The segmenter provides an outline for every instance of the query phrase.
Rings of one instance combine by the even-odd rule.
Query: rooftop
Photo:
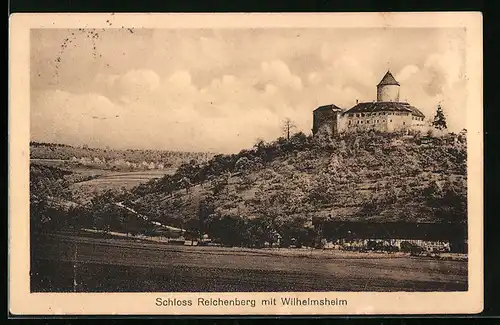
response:
[[[408,112],[413,114],[411,115],[422,117],[426,117],[421,111],[416,108],[405,102],[381,102],[375,101],[377,102],[365,102],[356,104],[355,106],[343,113],[345,114],[356,113],[378,112],[385,111]]]
[[[392,75],[390,71],[387,71],[387,72],[377,86],[390,85],[395,85],[400,86],[399,82],[397,82],[393,75]]]
[[[329,104],[331,105],[326,105],[320,106],[313,111],[322,110],[330,109],[333,110],[341,111],[343,110],[339,107],[333,104]]]

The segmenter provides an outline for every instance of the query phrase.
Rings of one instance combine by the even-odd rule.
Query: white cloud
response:
[[[160,86],[160,78],[154,71],[143,69],[135,69],[129,71],[122,75],[112,74],[105,74],[99,73],[95,78],[96,89],[100,92],[107,95],[111,98],[116,99],[126,104],[130,103],[157,90]]]
[[[287,64],[280,60],[274,60],[272,61],[266,61],[261,63],[262,78],[266,81],[270,81],[282,87],[289,87],[295,90],[299,90],[303,87],[301,78],[291,72]]]
[[[309,85],[316,85],[322,82],[322,78],[320,74],[315,72],[311,72],[310,74],[309,72],[308,79]]]
[[[278,91],[278,87],[273,84],[269,83],[265,85],[265,92],[269,95],[273,95],[277,93]]]
[[[397,81],[402,82],[406,81],[409,78],[413,75],[419,72],[420,69],[415,65],[407,65],[398,73],[397,73],[395,77]]]
[[[416,69],[412,68],[409,72],[406,66],[399,74],[404,74],[406,68],[407,78],[402,80],[401,95],[402,99],[406,99],[415,106],[421,108],[424,113],[430,118],[434,116],[437,105],[441,104],[448,121],[448,128],[452,131],[458,131],[464,127],[466,122],[465,105],[467,98],[466,82],[463,75],[464,61],[459,51],[447,51],[432,53],[427,56],[421,69]]]
[[[37,121],[31,124],[31,131],[32,137],[45,141],[54,142],[59,142],[63,138],[65,142],[81,144],[86,143],[91,143],[95,145],[101,145],[114,140],[114,132],[122,132],[123,128],[119,127],[109,128],[110,122],[119,118],[124,112],[119,106],[113,103],[107,98],[101,95],[95,94],[90,94],[78,95],[58,90],[54,91],[45,91],[38,94],[34,94],[33,106],[31,112],[32,121]],[[114,122],[112,126],[118,126]]]
[[[172,74],[168,80],[169,85],[173,85],[178,87],[181,88],[187,87],[191,85],[191,81],[192,79],[190,73],[187,71],[178,71],[173,74]]]

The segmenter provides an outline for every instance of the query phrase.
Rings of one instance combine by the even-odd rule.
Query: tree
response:
[[[466,144],[467,140],[467,131],[464,127],[464,129],[462,129],[458,135],[458,141],[461,143]]]
[[[251,165],[251,161],[246,157],[242,157],[238,159],[235,164],[235,170],[238,172],[243,172],[250,168],[252,164]]]
[[[286,118],[283,123],[282,129],[284,133],[286,136],[287,140],[290,140],[290,137],[292,130],[296,128],[296,126],[292,120],[288,118]]]
[[[187,194],[188,192],[189,194],[190,187],[191,189],[192,184],[189,178],[187,177],[183,177],[178,183],[181,188],[185,188]]]
[[[438,105],[434,119],[432,123],[432,126],[438,130],[447,129],[446,117],[445,116],[443,111],[441,107],[441,105]]]
[[[198,222],[197,227],[198,225],[199,238],[201,239],[204,234],[206,231],[207,225],[210,221],[210,216],[214,214],[214,206],[213,199],[212,197],[208,197],[203,199],[199,202],[198,213]]]
[[[212,184],[212,189],[213,195],[217,195],[221,193],[222,191],[226,189],[226,187],[228,184],[229,180],[228,175],[222,175],[222,176],[214,178],[211,182]]]
[[[426,200],[426,204],[432,209],[434,215],[443,222],[461,224],[466,224],[467,220],[467,182],[463,179],[451,179],[451,177],[441,184],[435,181],[423,189],[423,195]]]

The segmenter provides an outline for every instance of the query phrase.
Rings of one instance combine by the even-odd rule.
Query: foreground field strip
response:
[[[211,273],[214,279],[229,281],[240,279],[242,274],[261,274],[262,280],[258,278],[254,281],[260,281],[277,283],[286,282],[283,277],[300,279],[295,286],[307,286],[307,283],[318,285],[330,282],[330,287],[337,288],[342,284],[334,281],[346,281],[348,288],[363,286],[373,289],[377,285],[371,282],[384,282],[389,287],[415,291],[414,287],[423,288],[430,286],[434,288],[465,288],[467,284],[466,264],[449,263],[441,261],[421,261],[413,259],[384,259],[380,260],[368,259],[348,259],[326,260],[318,259],[315,264],[305,263],[300,258],[243,254],[186,254],[182,251],[131,248],[87,242],[76,246],[69,242],[64,243],[55,241],[39,248],[36,258],[44,260],[62,261],[70,263],[103,265],[146,268],[153,272],[164,270],[165,274],[171,277],[173,271],[181,280],[185,275],[189,278],[205,279]]]
[[[403,258],[419,261],[432,261],[439,262],[439,260],[423,257],[413,257],[406,254],[363,253],[355,252],[348,252],[333,250],[306,250],[297,252],[292,249],[257,249],[241,248],[219,247],[195,246],[176,246],[166,243],[158,243],[145,241],[145,240],[131,238],[107,239],[78,236],[55,234],[45,235],[52,236],[66,242],[77,243],[75,242],[97,244],[114,247],[148,250],[158,250],[163,251],[205,255],[208,253],[216,255],[253,256],[272,256],[298,258],[345,260],[356,260],[405,259]],[[459,265],[466,265],[467,261],[451,260],[446,260],[447,263]],[[140,240],[140,242],[135,241]]]
[[[51,234],[50,236],[57,237],[64,241],[70,242],[93,243],[111,246],[131,248],[138,248],[147,250],[156,249],[168,251],[172,251],[185,253],[204,254],[208,252],[221,255],[249,255],[269,256],[292,257],[317,258],[328,258],[337,259],[341,258],[352,259],[377,259],[386,257],[389,258],[403,258],[407,255],[399,255],[377,254],[371,255],[360,253],[350,253],[348,257],[339,252],[331,250],[329,251],[319,251],[313,250],[311,255],[311,250],[296,252],[276,251],[264,249],[253,249],[241,248],[219,247],[195,246],[183,245],[185,246],[176,246],[165,243],[160,243],[146,242],[140,239],[127,238],[117,239],[98,239],[89,237],[61,235],[57,234]],[[142,242],[135,242],[135,240],[139,240]]]
[[[96,244],[113,247],[127,248],[149,250],[155,250],[205,255],[209,253],[217,255],[242,255],[246,256],[250,255],[263,256],[280,256],[287,257],[287,255],[281,255],[277,252],[264,252],[247,249],[235,248],[236,249],[226,248],[219,248],[199,246],[177,246],[166,244],[168,243],[161,244],[149,242],[144,242],[140,239],[100,239],[62,235],[49,235],[52,236],[57,237],[62,241],[73,243],[83,243]],[[136,240],[141,240],[141,242],[131,242]],[[221,249],[225,249],[227,251],[221,251]],[[291,256],[295,258],[299,256]]]
[[[449,282],[422,281],[418,279],[406,280],[379,278],[370,278],[340,277],[335,275],[323,276],[311,273],[304,273],[262,270],[236,270],[204,267],[178,266],[168,268],[140,267],[121,265],[111,265],[78,263],[74,274],[74,262],[58,262],[56,267],[60,270],[57,279],[61,285],[58,287],[51,286],[42,291],[74,292],[75,274],[78,285],[78,292],[308,292],[312,291],[321,292],[335,291],[340,292],[358,291],[387,292],[395,292],[464,291],[468,288],[466,283],[460,284]],[[41,292],[36,289],[32,292]]]
[[[118,264],[122,265],[160,268],[183,267],[192,267],[243,270],[265,270],[275,272],[309,273],[324,276],[333,275],[354,279],[370,277],[377,277],[398,279],[411,277],[411,273],[420,275],[419,280],[439,282],[453,282],[460,283],[462,277],[457,274],[452,274],[453,269],[447,269],[431,268],[427,265],[425,270],[418,270],[415,264],[411,267],[402,267],[401,263],[396,264],[387,263],[388,259],[382,263],[353,260],[347,260],[343,259],[332,262],[321,261],[312,268],[310,264],[302,264],[298,258],[283,258],[275,256],[268,256],[225,254],[177,254],[180,252],[151,250],[145,250],[133,248],[82,243],[78,250],[71,245],[65,247],[60,245],[45,246],[43,251],[38,257],[44,259],[65,261],[69,262],[103,264]],[[359,274],[359,270],[371,270],[368,274]]]
[[[328,274],[332,279],[326,278],[324,274],[312,272],[305,277],[305,273],[301,271],[296,271],[273,269],[252,269],[230,268],[207,266],[196,266],[185,264],[160,265],[151,263],[144,263],[132,265],[123,261],[113,261],[109,260],[103,261],[86,256],[85,260],[74,260],[68,257],[58,260],[64,263],[78,264],[77,269],[86,265],[96,265],[116,267],[129,267],[147,269],[154,273],[163,271],[169,273],[169,276],[176,275],[180,278],[186,278],[191,279],[196,278],[217,282],[219,278],[223,277],[224,281],[233,280],[240,283],[242,278],[242,273],[248,274],[249,272],[259,274],[263,277],[257,277],[253,278],[245,277],[246,286],[250,283],[271,282],[278,284],[282,286],[287,284],[291,287],[317,284],[317,277],[320,277],[324,284],[331,281],[338,288],[350,288],[346,291],[379,291],[372,289],[377,288],[393,291],[415,291],[415,289],[409,290],[408,289],[412,287],[430,285],[444,288],[449,284],[465,287],[467,286],[467,281],[451,281],[444,279],[429,279],[421,278],[419,279],[408,277],[408,279],[374,276],[361,276],[356,274],[336,273]],[[321,289],[315,288],[314,291],[331,291],[328,289]],[[400,290],[404,287],[408,287],[407,290]],[[446,290],[449,291],[464,291],[462,290]],[[40,258],[46,260],[51,260],[48,258]],[[289,291],[297,291],[295,288]],[[367,289],[369,283],[369,290]]]

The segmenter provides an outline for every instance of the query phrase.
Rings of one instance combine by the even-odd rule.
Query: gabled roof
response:
[[[410,105],[408,106],[412,111],[412,115],[417,116],[424,118],[425,118],[425,115],[418,109],[417,108]]]
[[[331,105],[327,105],[321,106],[315,109],[314,111],[320,110],[324,110],[328,109],[341,111],[343,110],[339,107],[333,104],[329,104]]]
[[[399,84],[389,70],[387,72],[377,86],[390,85],[396,85],[400,86],[400,84]]]
[[[350,109],[344,112],[343,114],[358,113],[365,113],[376,112],[387,111],[408,112],[413,114],[411,115],[422,117],[426,117],[421,111],[405,102],[362,102],[364,103],[359,103]]]

